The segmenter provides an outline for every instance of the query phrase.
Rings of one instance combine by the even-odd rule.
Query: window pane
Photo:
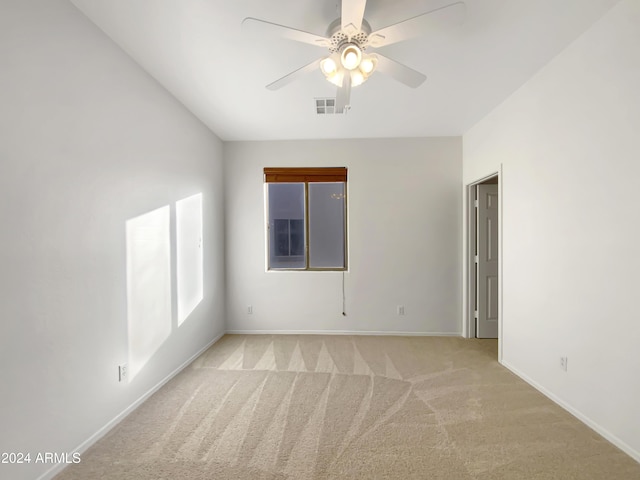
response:
[[[305,229],[304,225],[305,203],[304,183],[272,183],[267,185],[268,191],[269,238],[269,268],[275,269],[280,268],[305,268]]]
[[[338,183],[309,183],[309,262],[311,268],[345,268],[345,185],[342,181]]]
[[[291,255],[296,256],[304,256],[304,249],[305,245],[304,236],[304,221],[293,219],[289,221],[290,241],[290,247]]]

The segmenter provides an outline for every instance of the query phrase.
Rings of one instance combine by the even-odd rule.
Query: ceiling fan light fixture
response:
[[[373,72],[375,68],[377,63],[377,59],[376,58],[372,56],[368,56],[363,59],[362,60],[360,64],[360,69],[364,75],[368,75],[372,73]]]
[[[342,70],[338,70],[331,74],[326,76],[326,79],[330,82],[338,87],[342,87],[344,76],[344,71]]]
[[[323,74],[328,81],[337,86],[341,87],[343,82],[344,76],[346,71],[345,70],[340,63],[340,58],[337,53],[325,58],[320,61],[320,69]]]
[[[347,44],[342,50],[340,59],[342,66],[348,70],[353,70],[359,66],[361,62],[362,58],[362,51],[357,45],[353,44]]]
[[[328,57],[321,61],[320,66],[323,73],[327,76],[331,75],[337,71],[337,65],[335,61],[330,57]]]
[[[366,78],[362,73],[360,70],[352,70],[351,73],[351,86],[354,87],[361,85],[366,79]]]

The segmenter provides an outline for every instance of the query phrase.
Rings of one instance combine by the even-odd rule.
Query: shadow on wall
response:
[[[172,305],[172,292],[171,207],[167,205],[129,220],[125,223],[126,235],[127,301],[129,379],[133,379],[144,367],[170,335],[173,329],[181,326],[203,299],[203,232],[202,193],[175,202],[177,322],[173,324]]]

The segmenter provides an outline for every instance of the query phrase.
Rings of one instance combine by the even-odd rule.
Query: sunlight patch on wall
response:
[[[177,299],[178,325],[182,324],[194,310],[203,298],[203,231],[202,194],[200,193],[176,202],[176,226],[177,260]]]
[[[171,305],[171,261],[170,226],[170,206],[163,207],[127,221],[126,226],[127,298],[129,355],[129,375],[131,379],[140,371],[171,333],[172,310]]]

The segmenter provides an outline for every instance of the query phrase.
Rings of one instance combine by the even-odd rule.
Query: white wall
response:
[[[224,143],[225,166],[227,322],[228,330],[255,331],[328,331],[396,332],[460,334],[461,200],[459,196],[461,172],[461,138],[432,138],[424,139],[340,140]],[[342,317],[342,272],[265,272],[265,232],[263,170],[264,166],[275,167],[298,166],[348,166],[348,198],[349,271],[345,275],[346,317]],[[406,316],[397,316],[396,305],[405,305]],[[253,305],[253,314],[247,314],[247,305]]]
[[[61,0],[3,0],[0,4],[0,298],[0,452],[44,452],[71,452],[224,331],[222,143],[69,3]],[[127,305],[125,221],[168,204],[175,223],[175,202],[202,191],[204,206],[204,300],[178,329],[175,313],[175,282],[173,286],[173,325],[169,336],[139,374],[128,384],[118,383],[117,364],[127,361]],[[0,478],[34,479],[53,465],[32,463],[28,465],[0,465]],[[170,247],[175,253],[175,234]]]
[[[640,433],[637,408],[640,397],[640,320],[638,309],[640,258],[638,251],[638,182],[640,175],[638,136],[640,129],[640,103],[638,93],[640,79],[640,3],[635,0],[623,0],[591,28],[489,116],[463,136],[465,185],[503,166],[503,363],[545,391],[640,461]],[[561,371],[559,357],[568,356],[568,372]]]

